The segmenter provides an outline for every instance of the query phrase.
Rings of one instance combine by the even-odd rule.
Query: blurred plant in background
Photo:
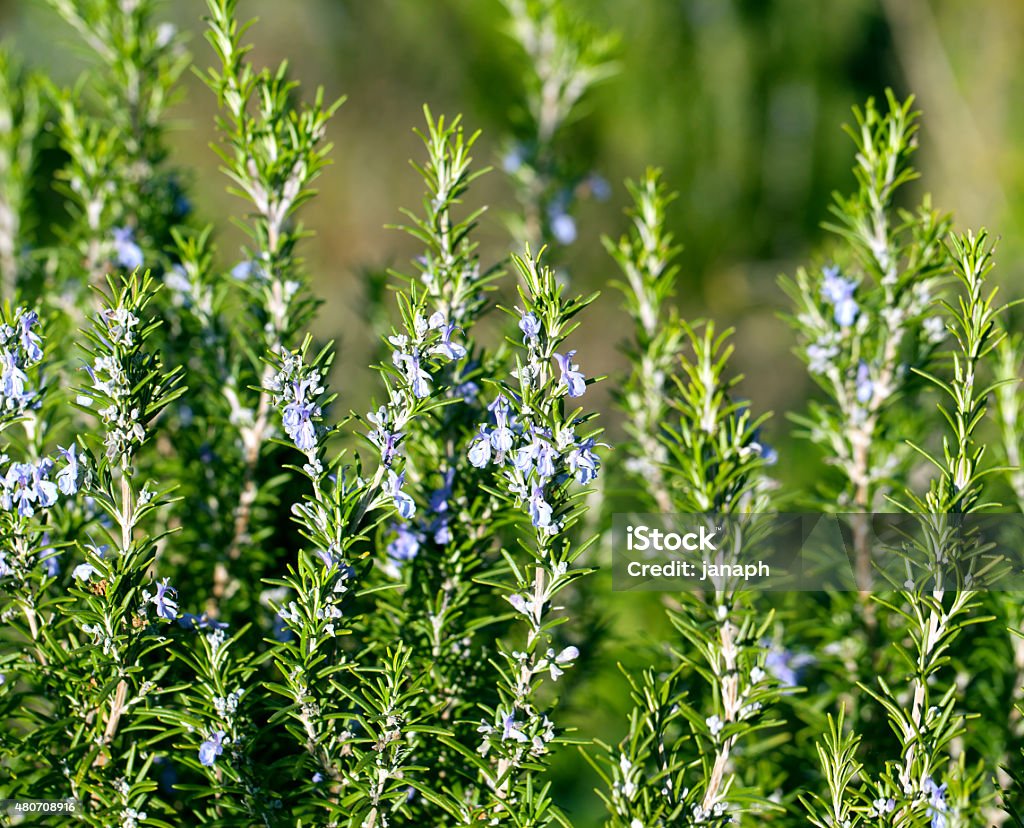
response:
[[[916,187],[917,112],[896,94],[854,110],[852,154],[834,129],[850,104],[890,79],[875,55],[882,40],[944,120],[1010,94],[1013,83],[991,84],[976,104],[936,88],[959,68],[923,69],[959,13],[942,5],[838,3],[831,11],[694,2],[641,4],[629,17],[612,4],[540,0],[424,5],[309,2],[265,7],[290,28],[260,27],[257,48],[237,0],[208,0],[206,33],[216,65],[191,78],[185,33],[200,10],[148,0],[0,3],[23,38],[0,49],[0,708],[0,794],[23,799],[75,797],[78,818],[92,825],[569,825],[814,824],[959,825],[1021,823],[1023,626],[1015,594],[982,591],[983,570],[956,584],[913,581],[872,593],[864,514],[850,520],[861,592],[757,593],[727,579],[698,594],[611,593],[606,575],[613,512],[652,511],[737,519],[736,555],[756,543],[761,514],[795,505],[831,514],[901,508],[922,516],[931,543],[917,552],[933,577],[952,555],[975,561],[954,531],[970,513],[1021,500],[1021,353],[1012,308],[995,300],[992,244],[985,232],[960,234]],[[943,203],[1015,228],[1019,208],[1002,143],[989,161],[935,182]],[[44,65],[33,45],[58,19],[85,59]],[[628,183],[630,228],[622,237],[609,183],[656,159],[663,165]],[[415,147],[398,140],[420,116],[422,98],[467,110],[481,134],[427,108]],[[297,82],[333,65],[353,94],[348,104]],[[963,147],[931,122],[921,142],[938,169]],[[195,130],[173,130],[175,112],[215,124],[214,153],[194,154]],[[292,40],[301,27],[341,39],[330,61]],[[965,132],[967,145],[1021,128],[1013,113]],[[799,269],[832,191],[831,242]],[[399,234],[377,234],[401,203],[416,203]],[[596,291],[616,270],[626,316]],[[460,34],[464,49],[437,49],[423,28]],[[1011,284],[1019,234],[1008,233],[999,251]],[[765,320],[787,295],[795,347],[784,323]],[[485,200],[504,208],[504,229],[485,219]],[[755,412],[781,405],[798,427]],[[492,157],[506,176],[491,173],[472,156]],[[424,84],[392,95],[395,77]],[[394,59],[393,74],[357,72]],[[836,172],[854,155],[853,186]],[[414,177],[392,162],[412,153]],[[352,329],[340,347],[317,340]],[[1011,3],[1006,30],[1021,28]]]

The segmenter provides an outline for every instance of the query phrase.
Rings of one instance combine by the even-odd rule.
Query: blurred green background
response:
[[[955,212],[958,227],[986,225],[1000,236],[998,279],[1014,297],[1024,293],[1024,49],[1024,4],[1017,0],[772,0],[578,0],[595,25],[622,33],[618,73],[588,99],[584,116],[568,131],[569,150],[613,185],[610,199],[580,203],[577,240],[558,254],[578,290],[602,289],[617,272],[598,239],[625,231],[623,178],[640,176],[647,165],[663,166],[667,183],[682,194],[669,213],[676,238],[685,245],[677,300],[686,318],[708,315],[737,326],[735,366],[749,378],[741,387],[756,411],[801,409],[812,390],[778,313],[785,306],[777,275],[827,256],[829,238],[821,228],[833,191],[852,189],[852,145],[841,130],[853,106],[891,86],[899,96],[914,92],[923,116],[915,198],[930,190],[938,207]],[[302,215],[314,235],[303,250],[318,293],[325,301],[314,332],[340,344],[336,382],[345,409],[366,410],[375,374],[367,367],[374,350],[364,273],[405,265],[418,251],[411,239],[385,226],[401,220],[399,207],[418,207],[422,185],[406,161],[420,157],[421,145],[411,129],[421,125],[424,102],[437,114],[463,114],[467,127],[484,131],[475,153],[478,164],[496,167],[471,192],[468,206],[490,205],[478,233],[485,263],[502,259],[514,247],[500,216],[516,204],[500,163],[521,101],[521,56],[504,32],[505,16],[499,0],[240,0],[240,13],[261,18],[251,35],[258,65],[288,58],[305,94],[322,84],[329,96],[349,96],[330,128],[334,162],[319,181],[321,196]],[[217,224],[226,267],[241,259],[241,235],[227,220],[240,204],[227,193],[212,150],[214,97],[196,77],[187,74],[170,136],[173,164],[186,170],[198,219]],[[74,38],[38,0],[0,0],[0,33],[30,62],[69,82],[80,68]],[[615,375],[625,367],[617,348],[628,329],[616,292],[604,290],[571,342],[586,373]],[[614,740],[625,730],[623,682],[583,682],[569,705],[588,730]],[[779,477],[793,487],[821,471],[807,447],[793,442],[790,425],[780,413],[766,427],[766,439],[780,448]],[[653,595],[619,596],[605,611],[618,618],[617,633],[656,641],[662,614]],[[581,772],[578,757],[563,757],[556,798],[574,809],[577,824],[590,824],[595,776]],[[197,66],[206,66],[212,54],[201,37],[203,0],[174,0],[166,5],[167,18],[193,35],[191,46]],[[621,431],[606,391],[587,396],[605,413],[612,443]]]

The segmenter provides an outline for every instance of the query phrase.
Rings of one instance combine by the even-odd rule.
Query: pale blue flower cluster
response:
[[[35,406],[37,393],[32,387],[26,371],[40,363],[43,357],[42,338],[37,330],[38,316],[35,311],[18,308],[15,312],[10,324],[0,322],[0,416],[13,413],[17,415]]]
[[[223,743],[226,736],[226,732],[222,730],[218,730],[211,733],[208,739],[201,744],[199,750],[199,758],[202,765],[209,767],[214,765],[218,757],[222,755],[223,751]]]
[[[428,539],[438,546],[443,547],[452,540],[453,535],[450,527],[451,515],[450,500],[453,494],[455,469],[450,467],[443,477],[442,486],[430,493],[425,518],[414,525],[397,523],[392,526],[395,536],[388,544],[386,550],[389,558],[395,562],[404,562],[414,559],[419,553],[422,544]],[[400,493],[401,498],[407,497],[404,493]]]
[[[922,788],[928,803],[927,813],[932,822],[930,828],[947,828],[947,815],[948,807],[946,799],[947,784],[936,785],[932,777],[927,777]]]
[[[826,336],[809,345],[806,350],[808,362],[808,370],[813,374],[825,374],[833,364],[833,360],[840,354],[840,350],[831,337]]]
[[[444,361],[457,361],[466,356],[466,349],[460,344],[451,340],[452,336],[457,327],[455,323],[447,321],[443,313],[435,312],[427,319],[420,313],[414,317],[412,335],[405,333],[389,336],[388,341],[392,347],[392,362],[401,374],[410,393],[417,399],[426,398],[431,392],[432,379],[428,362],[428,357],[436,357]]]
[[[157,584],[157,594],[150,599],[155,606],[158,617],[168,621],[174,621],[178,615],[177,591],[168,584],[168,578],[164,578],[163,581]]]
[[[474,467],[483,468],[490,464],[503,467],[511,490],[525,504],[533,526],[554,531],[553,511],[545,489],[549,484],[573,477],[584,486],[596,478],[601,463],[594,451],[596,444],[593,438],[578,440],[571,425],[561,426],[554,435],[550,429],[528,422],[516,416],[507,397],[500,394],[488,407],[494,424],[481,426],[468,447],[468,459]]]
[[[764,665],[768,672],[774,676],[781,686],[789,688],[798,686],[801,670],[815,663],[815,658],[807,653],[794,653],[784,648],[766,644],[768,648]]]
[[[115,227],[113,231],[113,244],[116,263],[129,271],[133,271],[142,266],[144,261],[142,249],[134,240],[134,229],[127,227]]]
[[[481,742],[476,751],[485,758],[493,748],[498,748],[502,754],[508,755],[517,763],[529,756],[535,758],[542,756],[548,751],[547,745],[555,738],[554,723],[545,715],[539,715],[527,711],[525,720],[517,720],[515,710],[508,712],[499,708],[497,712],[497,723],[493,724],[483,719],[476,731],[481,734]]]
[[[316,452],[321,431],[318,426],[322,411],[319,401],[325,390],[322,382],[323,378],[319,369],[307,366],[298,354],[285,354],[281,367],[268,384],[268,389],[274,393],[274,403],[281,411],[283,429],[299,450],[306,454],[312,464],[316,461]]]
[[[833,307],[834,322],[842,327],[848,327],[853,324],[859,313],[859,307],[853,296],[857,285],[855,281],[841,277],[839,267],[834,265],[824,268],[821,290],[822,298]]]
[[[416,514],[416,502],[404,491],[405,473],[397,473],[390,468],[396,457],[403,434],[402,430],[412,415],[415,402],[430,396],[434,379],[431,372],[437,365],[456,362],[466,357],[466,348],[452,338],[458,326],[438,310],[428,318],[417,312],[413,318],[411,331],[389,336],[388,341],[392,348],[392,362],[402,380],[396,389],[392,389],[390,402],[365,416],[372,427],[367,436],[380,451],[382,464],[387,470],[387,477],[383,487],[384,494],[391,497],[400,517],[408,522]],[[395,550],[399,560],[413,557],[418,549],[415,532],[409,529],[398,540]],[[472,389],[459,386],[454,392],[464,396],[477,393],[475,383]]]
[[[873,399],[875,391],[875,386],[871,377],[871,373],[868,363],[861,359],[857,369],[855,381],[855,392],[858,403],[867,404]]]
[[[48,509],[57,503],[59,494],[73,497],[78,491],[83,470],[76,448],[73,444],[69,449],[60,448],[58,453],[64,457],[65,465],[58,470],[55,479],[50,479],[56,466],[53,459],[45,457],[35,462],[9,462],[8,455],[0,455],[0,464],[8,463],[6,472],[0,479],[0,510],[16,512],[22,518],[32,518],[38,509]]]
[[[573,350],[564,355],[553,354],[560,371],[560,384],[567,389],[568,397],[579,397],[584,394],[586,386],[584,374],[579,370],[579,366],[571,361],[577,352]]]

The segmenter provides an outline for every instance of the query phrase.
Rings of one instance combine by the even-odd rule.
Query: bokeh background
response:
[[[778,477],[794,489],[818,472],[809,448],[795,441],[783,412],[802,409],[812,389],[791,347],[777,275],[827,258],[830,239],[822,228],[833,191],[852,189],[852,144],[841,130],[853,106],[892,87],[899,97],[913,92],[924,115],[912,199],[929,190],[940,208],[954,212],[958,228],[987,226],[1000,236],[997,280],[1012,297],[1024,293],[1024,2],[1010,0],[574,0],[598,28],[619,31],[618,72],[589,96],[582,116],[566,133],[567,149],[611,185],[609,198],[583,200],[577,212],[578,237],[557,254],[579,292],[602,288],[617,274],[598,239],[626,230],[624,177],[639,177],[648,164],[663,167],[667,183],[681,194],[670,210],[670,224],[683,250],[677,301],[686,318],[710,315],[737,328],[735,361],[755,410],[776,411],[765,438],[779,448]],[[467,128],[483,130],[475,154],[478,163],[495,167],[471,191],[468,206],[489,205],[478,232],[484,262],[500,261],[515,247],[501,216],[517,206],[502,164],[522,101],[522,56],[505,32],[505,14],[498,0],[240,0],[240,12],[261,19],[251,35],[256,63],[272,65],[287,57],[306,94],[321,84],[329,96],[349,96],[330,128],[334,163],[319,180],[321,195],[302,215],[313,235],[303,249],[318,293],[325,300],[314,333],[338,341],[341,352],[334,384],[346,407],[364,411],[372,393],[374,341],[367,274],[407,266],[416,244],[387,225],[400,221],[399,207],[418,207],[422,185],[407,160],[422,157],[413,128],[421,125],[424,102],[437,114],[462,114]],[[170,138],[173,164],[185,170],[198,218],[217,225],[224,265],[241,260],[241,236],[227,218],[240,206],[227,192],[213,152],[214,97],[195,75],[186,75]],[[74,38],[38,0],[0,0],[0,37],[14,41],[16,51],[60,80],[72,81],[81,66]],[[618,348],[628,328],[616,292],[605,289],[572,341],[586,373],[616,375],[625,367]],[[622,684],[582,682],[569,714],[612,741],[623,732],[625,699]],[[557,795],[585,825],[597,804],[578,758],[564,760]],[[166,18],[193,35],[190,45],[198,68],[212,58],[202,35],[203,0],[171,0]],[[603,410],[612,443],[620,428],[608,395],[597,390],[591,401]],[[646,615],[623,605],[620,616],[637,622]]]

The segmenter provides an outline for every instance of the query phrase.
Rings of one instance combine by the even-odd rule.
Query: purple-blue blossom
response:
[[[579,483],[585,485],[593,481],[597,476],[600,465],[600,461],[598,457],[593,451],[595,444],[594,438],[587,438],[571,449],[566,456],[566,462],[571,472],[576,476]]]
[[[80,469],[80,465],[76,446],[73,442],[68,448],[57,447],[67,464],[57,473],[57,486],[61,494],[68,496],[76,494],[78,490]]]
[[[21,312],[19,323],[21,345],[24,352],[27,363],[31,364],[39,362],[43,358],[42,341],[40,335],[33,329],[38,322],[38,314],[30,309]]]
[[[856,288],[856,282],[841,276],[838,266],[830,266],[823,269],[824,276],[821,288],[821,296],[834,307],[834,321],[842,327],[848,327],[855,321],[859,311],[859,306],[853,298],[853,294]]]
[[[931,828],[947,828],[947,819],[946,815],[948,808],[946,800],[947,784],[943,782],[942,786],[937,786],[931,777],[926,777],[923,787],[923,792],[927,798],[928,806],[927,813],[931,820]]]
[[[514,436],[510,426],[509,417],[509,405],[507,400],[503,395],[499,395],[491,407],[495,420],[495,426],[490,435],[492,448],[499,454],[499,463],[503,459],[504,455],[511,450],[513,446]]]
[[[8,511],[15,510],[22,518],[31,518],[35,513],[36,508],[48,508],[56,502],[58,493],[57,486],[47,476],[52,466],[52,460],[45,458],[37,464],[15,462],[11,463],[4,478],[0,479],[0,507]]]
[[[176,601],[177,593],[175,589],[168,584],[168,578],[164,578],[162,582],[157,584],[157,594],[150,600],[155,604],[158,617],[170,621],[175,620],[178,610],[178,605]]]
[[[83,563],[76,566],[72,573],[73,579],[79,581],[88,581],[97,570],[92,564],[87,563]]]
[[[199,759],[202,765],[209,767],[214,765],[217,759],[223,752],[223,741],[227,733],[222,730],[218,730],[211,733],[209,738],[200,745],[199,752]]]
[[[808,370],[813,374],[820,374],[824,373],[832,366],[834,358],[839,355],[839,348],[831,342],[819,341],[807,346],[806,353],[808,360]]]
[[[421,399],[430,395],[430,374],[424,369],[418,350],[411,353],[406,353],[396,350],[393,355],[393,364],[403,372],[414,397]]]
[[[778,681],[784,687],[796,687],[799,682],[799,673],[804,667],[814,663],[815,659],[812,655],[804,653],[796,654],[783,648],[771,647],[768,652],[765,659],[765,667]]]
[[[456,323],[452,322],[442,327],[440,341],[431,348],[430,353],[443,356],[450,360],[459,360],[466,356],[466,351],[465,347],[458,343],[451,342],[451,336],[453,332],[457,328]]]
[[[552,519],[552,508],[545,499],[545,494],[542,486],[534,486],[528,502],[528,508],[532,524],[539,528],[550,527]]]
[[[4,409],[23,409],[32,401],[34,394],[28,390],[28,376],[22,369],[12,351],[2,351],[0,355],[0,403]]]
[[[855,388],[857,401],[863,404],[870,402],[874,395],[874,384],[871,378],[869,366],[865,361],[861,360],[858,366],[856,375]]]
[[[480,392],[480,387],[476,382],[469,380],[448,389],[446,395],[451,398],[461,398],[465,403],[470,404],[475,401]]]
[[[113,242],[116,260],[119,265],[129,270],[134,270],[142,266],[144,260],[142,250],[134,240],[134,233],[133,229],[126,227],[113,228]]]
[[[520,320],[519,327],[523,334],[525,344],[529,344],[538,338],[541,329],[540,320],[531,312],[524,314]]]
[[[548,210],[548,215],[551,232],[555,239],[562,245],[570,245],[576,240],[577,236],[576,222],[566,209],[568,198],[563,196],[552,202]]]
[[[530,741],[528,736],[522,732],[520,723],[515,720],[514,714],[510,714],[503,719],[503,730],[501,738],[503,742],[510,740],[520,743],[524,743]]]
[[[504,171],[509,174],[513,174],[519,171],[526,159],[526,151],[522,145],[516,143],[504,156],[502,160],[502,166]]]
[[[220,630],[227,629],[229,625],[226,623],[210,617],[205,611],[201,615],[197,615],[189,613],[184,613],[177,619],[179,626],[187,630]]]
[[[36,396],[30,385],[26,369],[39,363],[43,358],[42,339],[36,328],[38,324],[38,313],[18,307],[10,324],[0,323],[0,413],[7,411],[20,412],[31,406]]]
[[[258,263],[250,260],[245,260],[235,265],[230,272],[231,276],[238,281],[246,281],[254,276],[258,277],[262,275],[261,269]]]
[[[396,527],[396,536],[386,547],[387,554],[390,559],[396,561],[408,561],[414,559],[419,552],[421,539],[418,533],[405,526],[400,525]]]
[[[393,432],[389,430],[389,417],[387,408],[381,405],[376,412],[367,413],[367,421],[376,427],[368,433],[369,439],[381,450],[381,461],[386,466],[390,466],[397,452],[399,440],[404,436],[401,432]]]
[[[310,454],[317,446],[317,433],[314,418],[319,417],[322,411],[310,395],[316,393],[319,377],[311,377],[291,383],[293,391],[291,401],[282,410],[282,424],[286,433],[300,450]]]
[[[558,458],[556,451],[548,439],[534,428],[530,441],[517,450],[514,455],[513,464],[517,470],[525,476],[535,469],[538,478],[544,480],[555,476],[555,463]]]
[[[392,497],[398,513],[403,519],[408,520],[414,516],[416,507],[413,498],[402,490],[405,480],[405,472],[397,476],[394,471],[388,470],[388,478],[383,491]]]
[[[480,425],[478,433],[471,442],[468,451],[468,459],[472,466],[479,468],[483,468],[490,462],[491,456],[492,438],[485,425]]]
[[[569,397],[581,397],[585,391],[586,386],[584,374],[579,370],[579,366],[572,361],[577,351],[573,350],[564,355],[556,353],[554,357],[560,370],[560,382],[566,386]]]
[[[61,553],[57,550],[50,546],[50,538],[49,533],[44,532],[41,538],[41,548],[37,555],[40,565],[47,576],[53,578],[59,576],[61,570],[59,557]]]

